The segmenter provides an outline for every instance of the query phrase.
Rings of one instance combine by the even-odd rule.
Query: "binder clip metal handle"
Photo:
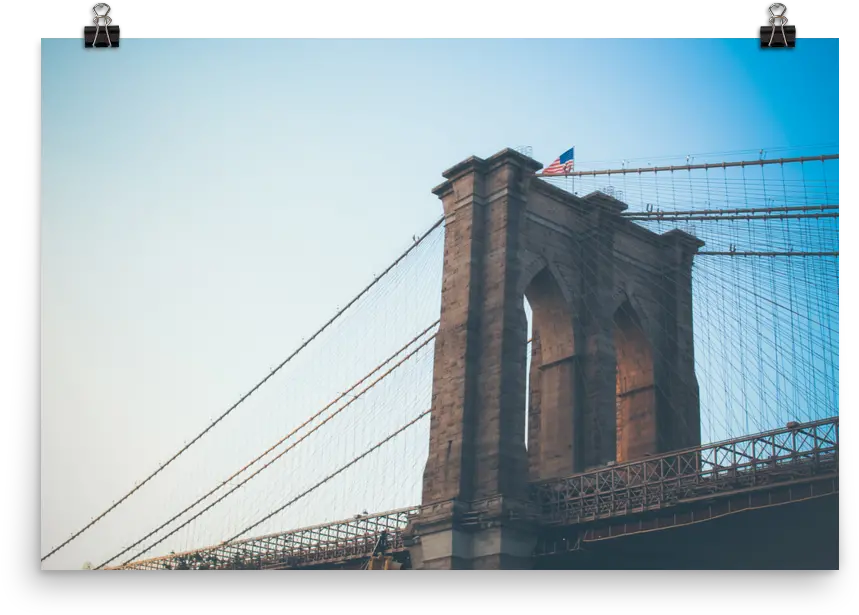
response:
[[[765,26],[761,28],[761,47],[795,47],[795,42],[796,32],[794,26],[787,26],[788,20],[786,17],[786,5],[779,3],[774,3],[768,8],[770,15],[769,20],[770,26]],[[775,37],[777,29],[780,31],[781,39],[780,43]],[[767,33],[769,37],[767,41],[766,37]]]
[[[94,15],[92,22],[96,25],[85,27],[84,32],[85,47],[119,47],[119,27],[111,25],[113,20],[109,15],[111,8],[107,3],[98,3],[91,8]]]

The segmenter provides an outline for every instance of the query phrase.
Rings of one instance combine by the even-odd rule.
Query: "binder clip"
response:
[[[119,39],[121,35],[119,30],[119,26],[113,24],[113,19],[110,15],[111,0],[100,0],[96,2],[89,1],[93,16],[92,21],[93,25],[84,28],[84,47],[88,48],[93,47],[119,47]]]
[[[769,14],[767,20],[770,24],[761,28],[761,47],[765,49],[776,47],[796,47],[796,26],[790,24],[791,14],[790,10],[791,0],[781,0],[778,2],[767,2]]]

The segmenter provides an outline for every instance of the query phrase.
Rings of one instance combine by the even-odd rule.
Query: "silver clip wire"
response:
[[[785,47],[789,46],[788,45],[784,29],[784,26],[789,22],[785,16],[786,12],[786,5],[779,3],[774,3],[768,8],[771,15],[769,19],[772,29],[770,40],[768,46],[772,48],[772,44],[776,28],[775,21],[776,19],[780,20],[780,27]],[[775,10],[781,9],[781,13],[777,14],[773,11]]]
[[[110,39],[108,27],[112,22],[112,20],[108,15],[110,11],[110,6],[104,3],[100,3],[93,6],[92,10],[95,16],[92,21],[96,26],[96,32],[93,41],[93,47],[95,47],[98,35],[98,33],[103,20],[109,48],[112,47],[112,43]],[[106,9],[103,15],[98,12],[102,9]]]

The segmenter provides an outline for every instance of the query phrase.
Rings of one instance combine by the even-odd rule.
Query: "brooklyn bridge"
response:
[[[41,558],[45,560],[108,523],[121,528],[123,510],[139,511],[148,528],[128,528],[122,548],[106,545],[98,569],[275,569],[772,568],[838,568],[838,292],[838,153],[818,153],[787,158],[766,153],[665,164],[625,160],[617,166],[549,176],[524,152],[507,148],[487,158],[470,157],[446,170],[435,192],[444,214],[351,298],[346,296],[327,321],[194,434],[120,497]],[[164,499],[157,487],[179,475],[194,486]]]

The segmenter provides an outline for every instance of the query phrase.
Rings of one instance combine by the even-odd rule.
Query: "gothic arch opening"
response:
[[[614,317],[614,341],[616,357],[616,402],[617,432],[616,459],[619,463],[657,452],[656,400],[654,374],[653,349],[642,327],[639,317],[627,299],[616,311]]]
[[[534,349],[533,328],[533,314],[529,303],[527,297],[523,297],[524,311],[527,325],[526,330],[525,361],[526,374],[525,383],[526,387],[525,406],[525,445],[527,450],[533,443],[534,438],[532,438],[529,431],[531,426],[530,415],[532,405],[531,396],[534,390],[531,381],[533,376],[532,369]]]
[[[572,312],[557,282],[547,267],[534,276],[525,291],[525,301],[531,312],[530,327],[530,364],[528,376],[527,427],[529,467],[531,479],[536,480],[561,476],[571,473],[575,470],[575,420],[578,368],[575,353],[575,344]]]

